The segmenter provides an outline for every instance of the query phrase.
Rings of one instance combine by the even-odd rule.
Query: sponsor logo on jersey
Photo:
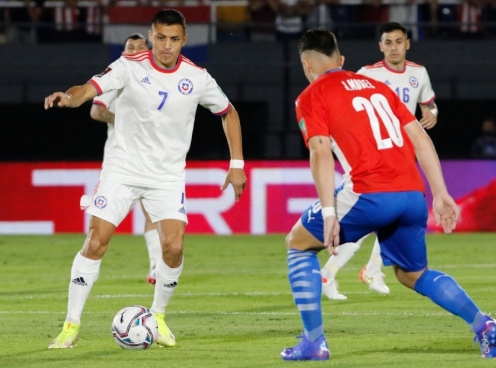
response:
[[[143,83],[152,85],[151,84],[151,83],[148,77],[147,76],[145,77],[140,81]]]
[[[94,203],[94,204],[97,208],[102,209],[106,207],[108,203],[107,198],[103,196],[99,196],[95,198]]]
[[[95,75],[95,77],[99,77],[100,78],[104,76],[104,75],[108,73],[112,70],[109,66],[108,68],[104,70],[104,71],[99,74]]]
[[[409,78],[409,82],[410,84],[413,88],[417,88],[419,85],[419,83],[416,77],[412,76]]]
[[[182,207],[177,211],[184,214],[186,214],[186,211],[184,207]]]
[[[184,95],[189,95],[193,90],[193,84],[189,79],[185,78],[183,79],[181,79],[178,84],[178,91]]]
[[[384,83],[387,85],[391,85],[391,83],[387,80],[386,79]]]

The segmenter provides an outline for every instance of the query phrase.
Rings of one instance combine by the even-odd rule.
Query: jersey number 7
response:
[[[163,91],[159,91],[158,94],[161,96],[163,96],[162,100],[157,109],[158,110],[160,111],[163,107],[166,101],[168,96],[168,92]]]
[[[352,102],[354,108],[358,112],[365,110],[368,116],[374,137],[376,141],[378,150],[392,148],[394,144],[399,147],[403,147],[403,139],[398,118],[394,114],[385,96],[381,94],[373,94],[370,98],[370,100],[363,97],[355,97]],[[382,123],[386,129],[389,136],[388,138],[381,138],[380,123],[377,116],[379,116]]]

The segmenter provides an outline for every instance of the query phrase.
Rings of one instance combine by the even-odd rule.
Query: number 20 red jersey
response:
[[[393,91],[385,84],[368,77],[340,69],[332,69],[321,76],[307,87],[296,100],[296,111],[298,123],[308,148],[308,138],[319,135],[330,137],[332,149],[345,171],[344,184],[356,193],[395,192],[402,191],[424,191],[424,185],[416,164],[413,146],[403,127],[416,119]]]

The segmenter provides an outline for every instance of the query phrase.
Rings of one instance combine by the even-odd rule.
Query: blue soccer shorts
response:
[[[424,269],[427,265],[427,260],[425,236],[428,213],[424,193],[416,191],[357,194],[345,188],[337,193],[335,205],[340,226],[340,243],[356,242],[364,236],[375,231],[380,244],[383,262],[385,266],[398,265],[403,271],[414,272]],[[320,201],[317,201],[304,212],[301,217],[302,224],[314,237],[323,243],[323,222]]]

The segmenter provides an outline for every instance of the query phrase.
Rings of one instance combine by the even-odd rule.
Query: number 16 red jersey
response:
[[[345,171],[344,184],[356,193],[394,192],[403,191],[424,191],[423,181],[417,168],[413,146],[403,127],[416,119],[393,91],[385,84],[368,77],[340,69],[332,69],[321,76],[307,87],[296,100],[296,113],[299,126],[308,148],[308,139],[318,135],[330,137],[332,149]]]

